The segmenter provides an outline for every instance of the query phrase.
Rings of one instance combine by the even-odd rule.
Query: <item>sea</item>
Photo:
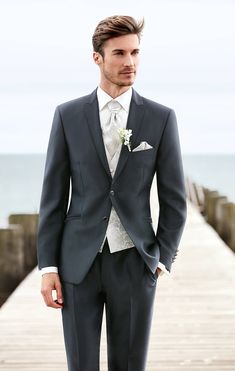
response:
[[[0,226],[3,227],[7,225],[8,215],[15,213],[38,213],[39,209],[46,154],[0,154]],[[218,190],[222,195],[226,195],[230,201],[235,202],[235,154],[209,154],[194,154],[186,155],[182,154],[185,177],[186,176],[199,184],[214,190]]]

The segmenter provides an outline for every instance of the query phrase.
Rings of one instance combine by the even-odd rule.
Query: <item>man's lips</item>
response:
[[[133,74],[136,72],[134,71],[122,71],[124,72],[120,72],[120,74]]]

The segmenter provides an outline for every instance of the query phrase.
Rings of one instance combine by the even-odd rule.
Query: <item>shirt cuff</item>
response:
[[[46,273],[58,273],[58,268],[55,266],[47,266],[49,267],[45,267],[43,268],[39,271],[41,275],[45,274]]]
[[[168,275],[170,275],[170,272],[168,271],[163,263],[159,262],[158,265],[158,266],[161,270],[160,274],[158,275],[163,275],[165,273]]]

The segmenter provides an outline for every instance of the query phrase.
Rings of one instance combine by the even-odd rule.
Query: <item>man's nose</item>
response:
[[[127,55],[125,59],[124,64],[126,66],[133,66],[134,64],[133,58],[132,55]]]

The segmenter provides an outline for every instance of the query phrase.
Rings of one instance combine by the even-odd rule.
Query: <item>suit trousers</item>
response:
[[[100,371],[100,344],[103,310],[105,306],[108,371],[145,371],[152,318],[155,293],[158,278],[157,273],[153,274],[144,261],[135,246],[131,248],[111,253],[106,239],[102,253],[98,253],[85,278],[78,285],[61,281],[65,307],[61,310],[66,354],[69,371]]]

